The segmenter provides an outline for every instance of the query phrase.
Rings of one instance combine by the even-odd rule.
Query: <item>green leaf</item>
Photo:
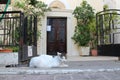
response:
[[[91,39],[90,31],[89,24],[93,21],[91,20],[95,17],[94,13],[94,9],[86,2],[88,1],[83,1],[80,6],[77,6],[74,11],[73,14],[74,16],[77,20],[77,26],[75,27],[75,31],[73,37],[72,38],[75,42],[75,44],[78,44],[80,46],[87,46],[89,43]]]

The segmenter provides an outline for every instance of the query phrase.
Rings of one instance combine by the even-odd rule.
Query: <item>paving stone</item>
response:
[[[120,71],[115,71],[111,72],[84,72],[80,73],[68,74],[54,74],[40,75],[0,75],[0,80],[120,80],[120,76],[119,75]]]
[[[69,74],[57,74],[56,76],[55,74],[54,80],[72,80],[72,76]]]
[[[117,71],[117,74],[116,71],[111,71],[109,72],[102,72],[102,74],[105,78],[109,78],[109,80],[120,80],[120,71]]]
[[[78,73],[80,74],[72,74],[72,76],[73,80],[88,80],[90,78],[83,73]]]
[[[26,75],[28,76],[24,79],[27,80],[54,80],[54,76],[52,75]]]
[[[73,62],[71,61],[66,63],[69,64],[69,67],[65,68],[34,68],[24,67],[20,67],[10,68],[0,67],[0,80],[120,80],[120,61],[75,61]]]

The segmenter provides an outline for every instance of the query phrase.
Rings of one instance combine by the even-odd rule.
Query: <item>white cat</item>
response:
[[[35,57],[34,57],[30,60],[29,67],[40,68],[41,67],[45,68],[58,67],[67,67],[69,66],[63,63],[66,61],[66,60],[64,56],[61,56],[62,54],[58,52],[56,57],[55,55],[54,57],[49,55],[42,55]]]

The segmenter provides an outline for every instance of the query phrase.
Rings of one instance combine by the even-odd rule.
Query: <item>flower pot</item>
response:
[[[80,47],[80,56],[89,56],[90,54],[90,47],[82,47],[84,46]]]
[[[12,49],[0,49],[0,53],[8,53],[13,52]]]
[[[91,52],[92,57],[93,56],[97,56],[98,54],[97,55],[97,50],[96,49],[92,49]]]

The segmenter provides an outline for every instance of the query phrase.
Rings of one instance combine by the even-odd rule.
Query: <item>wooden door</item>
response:
[[[47,34],[47,54],[50,55],[55,55],[58,53],[56,52],[66,53],[66,20],[68,19],[64,18],[48,18],[47,21],[47,31],[48,29]]]

